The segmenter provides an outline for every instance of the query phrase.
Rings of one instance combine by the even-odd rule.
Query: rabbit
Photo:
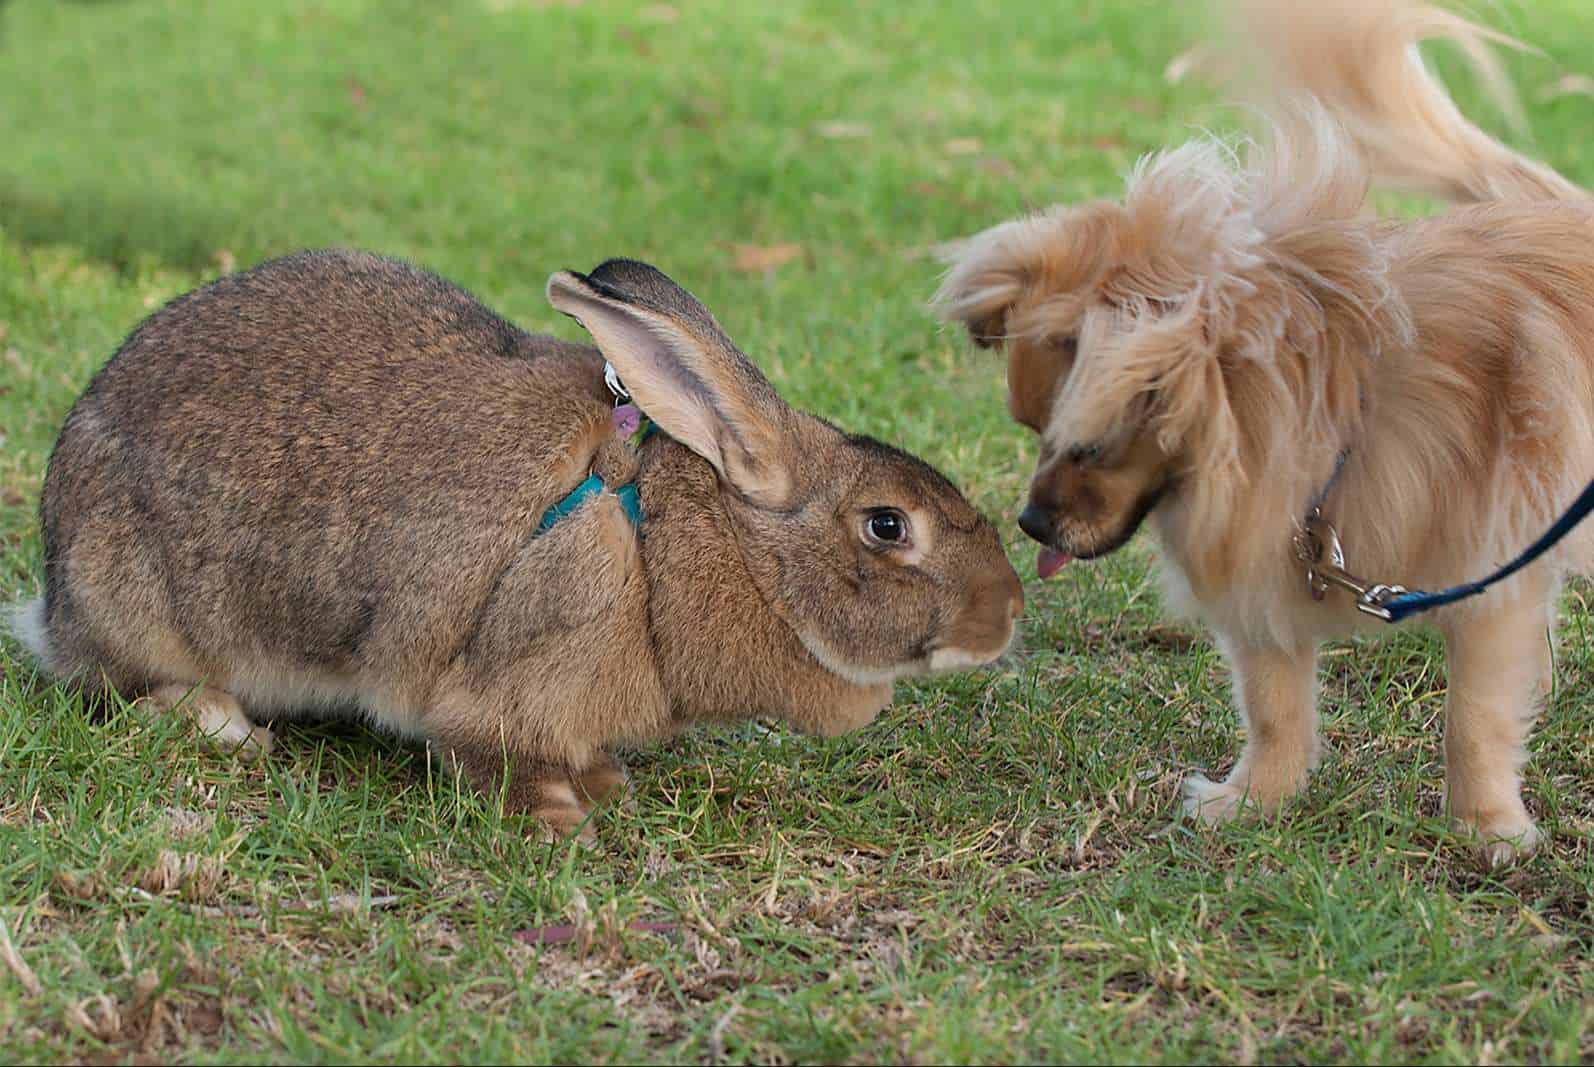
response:
[[[788,407],[697,299],[653,267],[623,258],[549,278],[547,300],[590,332],[597,349],[520,331],[453,284],[407,263],[362,252],[326,249],[278,258],[176,298],[137,327],[73,406],[55,443],[42,492],[45,596],[18,609],[15,630],[50,675],[191,714],[204,734],[249,758],[269,751],[271,719],[361,714],[376,727],[421,740],[469,783],[556,834],[590,834],[591,809],[628,781],[611,749],[663,739],[693,724],[772,716],[810,733],[833,735],[871,723],[902,676],[984,665],[1009,647],[1023,608],[1022,588],[994,528],[941,474],[916,457]],[[606,362],[658,432],[635,447],[616,430]],[[547,513],[592,473],[606,485],[540,532]],[[616,487],[635,485],[643,518],[636,525]]]

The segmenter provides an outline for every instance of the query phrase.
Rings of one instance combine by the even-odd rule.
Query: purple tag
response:
[[[619,435],[624,438],[629,437],[638,431],[641,419],[640,411],[634,404],[626,403],[615,406],[611,414],[614,426]]]

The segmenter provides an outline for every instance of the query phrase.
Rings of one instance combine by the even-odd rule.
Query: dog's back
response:
[[[1429,447],[1482,456],[1505,454],[1511,461],[1499,466],[1507,488],[1486,511],[1500,558],[1538,534],[1594,473],[1594,290],[1594,195],[1501,143],[1465,117],[1417,51],[1423,40],[1445,39],[1459,46],[1508,116],[1515,113],[1515,98],[1491,46],[1516,42],[1438,8],[1409,0],[1342,0],[1333,4],[1299,5],[1290,0],[1235,0],[1240,29],[1268,76],[1266,106],[1285,107],[1304,96],[1319,102],[1356,142],[1374,175],[1397,187],[1439,196],[1460,206],[1437,217],[1386,229],[1381,244],[1388,256],[1388,270],[1422,340],[1398,374],[1409,385],[1420,381],[1432,404],[1474,414],[1470,419],[1437,420],[1450,434],[1428,439]],[[1584,525],[1562,547],[1562,555],[1585,572],[1594,566],[1594,526]]]
[[[1525,508],[1495,507],[1502,547],[1536,535],[1594,472],[1594,291],[1594,197],[1550,168],[1508,148],[1465,117],[1423,60],[1417,46],[1428,39],[1448,40],[1459,47],[1507,115],[1515,115],[1515,96],[1491,46],[1518,43],[1439,8],[1411,0],[1348,0],[1311,6],[1290,0],[1233,0],[1238,32],[1263,72],[1264,109],[1285,111],[1303,98],[1316,102],[1354,139],[1372,173],[1392,186],[1439,196],[1460,206],[1437,217],[1383,230],[1388,272],[1422,339],[1409,374],[1430,377],[1435,401],[1478,416],[1452,425],[1468,428],[1474,439],[1448,441],[1448,447],[1486,455],[1499,446],[1491,435],[1505,425],[1518,445],[1516,462],[1534,469],[1542,490]],[[1585,526],[1565,546],[1585,570],[1594,565],[1594,526]],[[1556,441],[1532,462],[1523,441]]]

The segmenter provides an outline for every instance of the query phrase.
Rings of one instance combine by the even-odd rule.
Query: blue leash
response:
[[[1355,594],[1358,610],[1394,624],[1421,613],[1476,596],[1534,562],[1569,534],[1584,519],[1594,512],[1594,482],[1590,483],[1548,531],[1514,559],[1483,579],[1432,592],[1361,581],[1344,570],[1345,558],[1335,530],[1321,516],[1321,506],[1344,465],[1347,453],[1341,452],[1328,483],[1316,497],[1295,543],[1297,558],[1307,565],[1308,586],[1314,599],[1321,600],[1330,584]]]
[[[1532,563],[1560,541],[1580,522],[1594,512],[1594,482],[1591,482],[1550,529],[1521,554],[1486,578],[1435,592],[1417,591],[1401,592],[1383,601],[1381,606],[1388,612],[1388,622],[1399,622],[1413,615],[1478,595]]]

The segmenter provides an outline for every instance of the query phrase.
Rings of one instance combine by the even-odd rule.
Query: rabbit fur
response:
[[[205,733],[249,756],[270,748],[269,719],[358,713],[387,730],[422,739],[468,780],[560,833],[581,829],[594,803],[626,780],[610,749],[667,737],[692,723],[769,716],[824,735],[864,726],[888,703],[896,677],[987,662],[1007,649],[1022,609],[1022,589],[993,528],[941,474],[916,458],[788,407],[697,300],[653,267],[623,259],[549,279],[549,301],[587,327],[599,349],[522,332],[454,285],[406,263],[358,252],[320,250],[277,259],[177,298],[136,328],[70,411],[49,463],[42,499],[45,596],[18,609],[14,628],[50,674],[192,714]],[[538,536],[540,517],[591,472],[613,486],[636,482],[646,517],[640,531],[606,490]],[[606,358],[662,433],[635,449],[615,433],[603,371]],[[901,517],[908,536],[899,544],[872,537],[882,510]]]

